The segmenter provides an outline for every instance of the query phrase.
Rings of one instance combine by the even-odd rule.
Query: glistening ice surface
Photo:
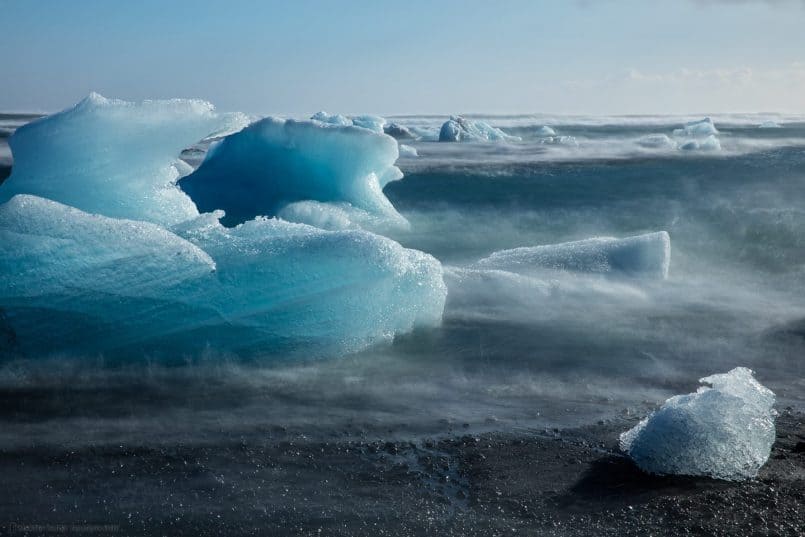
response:
[[[189,365],[175,368],[155,359],[146,365],[129,362],[109,366],[115,355],[6,361],[0,379],[6,389],[33,389],[48,404],[66,392],[76,394],[85,404],[56,423],[25,422],[2,436],[10,444],[22,437],[85,443],[100,433],[109,438],[199,438],[256,426],[280,426],[310,434],[341,429],[443,431],[447,427],[545,427],[584,423],[621,414],[644,416],[672,395],[689,392],[696,379],[741,365],[754,369],[758,380],[777,394],[778,406],[803,407],[805,332],[805,190],[805,117],[777,115],[710,115],[718,134],[674,133],[705,117],[557,117],[545,116],[473,117],[522,140],[438,143],[439,130],[455,110],[440,116],[386,118],[386,127],[395,124],[420,156],[396,160],[404,178],[387,184],[382,193],[411,226],[382,232],[403,247],[431,254],[443,265],[448,292],[441,324],[398,334],[393,343],[376,345],[348,355],[332,351],[312,362],[299,357],[273,364],[253,364],[221,348],[207,347],[198,355],[180,356]],[[598,238],[662,237],[666,231],[670,240],[667,279],[601,270],[570,270],[570,266],[482,267],[477,263],[511,249],[545,247]],[[312,223],[322,204],[333,229],[353,221],[336,219],[330,201],[310,200],[295,209]],[[182,157],[198,167],[208,143],[187,147]],[[685,150],[680,147],[692,140],[700,144],[713,135],[721,149]],[[220,266],[220,261],[179,227],[169,231],[203,250]],[[157,403],[142,403],[140,395],[147,394]],[[770,120],[781,128],[758,128]]]
[[[726,373],[713,375],[699,380],[705,385],[692,394],[674,396],[665,402],[662,407],[620,437],[621,448],[645,471],[656,474],[700,475],[729,480],[740,480],[755,477],[760,467],[768,460],[775,437],[774,394],[755,380],[750,369],[739,367]]]
[[[223,183],[248,200],[256,198],[257,185],[238,187],[218,164],[219,175],[195,195],[209,201],[211,212],[199,215],[195,204],[160,170],[193,171],[178,159],[178,140],[203,138],[210,127],[196,128],[197,118],[220,120],[210,104],[193,101],[147,101],[138,105],[92,95],[70,110],[25,125],[10,138],[16,160],[11,176],[0,189],[17,194],[0,207],[0,304],[3,310],[3,329],[9,336],[4,355],[32,360],[62,353],[75,356],[99,354],[110,360],[152,358],[164,363],[198,355],[205,349],[268,360],[299,356],[339,356],[422,326],[440,323],[446,292],[440,263],[425,253],[406,249],[386,237],[359,230],[331,231],[262,216],[272,212],[258,212],[235,227],[225,228],[218,221],[226,208],[236,210],[223,195],[210,202],[215,185]],[[298,192],[303,200],[339,191],[340,182],[347,182],[346,192],[370,192],[398,218],[379,186],[401,174],[393,165],[398,147],[391,137],[356,128],[338,129],[310,123],[290,124],[291,138],[270,143],[272,126],[284,131],[285,123],[264,120],[220,142],[201,170],[256,128],[270,140],[263,146],[241,148],[239,162],[277,163],[267,171],[264,199],[287,199],[288,192]],[[381,180],[372,170],[378,159],[387,163]],[[310,183],[300,190],[294,186],[309,176]],[[80,144],[68,136],[80,132]]]

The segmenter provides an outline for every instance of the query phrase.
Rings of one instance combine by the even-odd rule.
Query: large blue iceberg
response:
[[[22,193],[40,196],[90,212],[118,218],[145,220],[170,225],[198,215],[196,205],[175,186],[176,179],[192,170],[177,158],[183,149],[205,138],[225,135],[243,127],[248,120],[241,114],[218,114],[212,105],[204,101],[180,99],[134,103],[109,99],[93,93],[72,108],[19,127],[9,141],[14,160],[12,173],[0,189],[0,203],[9,200],[13,195]]]
[[[223,140],[210,149],[205,160],[197,170],[180,181],[181,188],[190,195],[201,211],[224,210],[226,214],[222,221],[228,225],[240,223],[258,216],[278,216],[290,205],[301,202],[317,202],[320,210],[354,216],[355,220],[367,222],[373,219],[404,227],[407,223],[382,192],[383,186],[403,176],[395,164],[399,155],[397,142],[389,136],[354,126],[311,121],[301,121],[266,118]],[[301,218],[310,211],[306,208],[286,210],[285,216]],[[309,220],[296,220],[313,224]]]
[[[236,197],[206,198],[212,211],[199,214],[195,204],[175,184],[176,157],[183,147],[234,127],[233,118],[207,117],[211,107],[192,101],[173,101],[136,105],[92,96],[72,109],[20,130],[20,139],[13,141],[15,174],[0,189],[6,203],[0,206],[0,321],[6,342],[0,347],[3,356],[99,353],[109,357],[160,356],[178,359],[209,350],[246,356],[332,356],[354,351],[412,329],[440,322],[446,296],[441,264],[428,254],[404,248],[390,239],[359,229],[333,231],[261,216],[227,228],[219,221]],[[348,199],[362,204],[361,210],[397,214],[378,188],[397,176],[395,140],[362,128],[344,128],[268,120],[222,140],[202,167],[211,185],[223,188],[229,178],[225,164],[232,150],[249,163],[281,162],[280,169],[298,174],[272,180],[275,195],[286,194],[285,201],[317,199]],[[268,202],[267,191],[236,185],[229,185],[241,196]],[[266,143],[266,132],[284,139],[287,145]],[[355,182],[344,186],[345,177],[353,171]],[[256,135],[258,144],[242,143]],[[167,145],[159,149],[152,138]],[[155,107],[166,114],[161,121]],[[291,181],[307,181],[301,188]],[[60,169],[67,179],[59,183]],[[67,135],[81,138],[64,142]],[[226,175],[215,178],[213,169]]]

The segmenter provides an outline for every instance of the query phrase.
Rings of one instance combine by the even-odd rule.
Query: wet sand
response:
[[[212,535],[555,535],[572,536],[677,535],[756,535],[793,536],[805,533],[805,414],[783,409],[777,420],[777,439],[770,459],[755,481],[732,483],[696,478],[647,476],[617,451],[617,435],[637,421],[635,417],[620,417],[581,428],[562,430],[523,430],[475,434],[458,424],[446,425],[451,431],[440,438],[382,441],[358,428],[315,432],[315,439],[300,431],[269,427],[238,436],[222,434],[220,441],[151,443],[138,445],[102,444],[73,449],[39,445],[0,450],[0,469],[5,493],[0,496],[0,533],[15,535]]]

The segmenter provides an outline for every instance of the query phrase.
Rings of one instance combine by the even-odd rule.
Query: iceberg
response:
[[[155,224],[94,215],[39,197],[19,194],[0,207],[0,303],[15,341],[14,353],[109,353],[115,357],[142,356],[145,352],[166,353],[176,358],[209,348],[245,356],[277,355],[331,356],[354,351],[419,326],[439,323],[447,294],[440,263],[428,254],[404,248],[392,240],[359,229],[333,232],[274,219],[256,219],[231,229],[219,224],[221,213],[205,214],[167,230]]]
[[[223,209],[226,215],[221,222],[231,226],[259,216],[278,216],[288,204],[304,201],[338,204],[342,208],[368,213],[391,226],[406,228],[408,224],[382,192],[383,187],[403,176],[395,164],[399,154],[397,141],[389,136],[353,126],[344,126],[311,121],[300,121],[265,118],[224,139],[209,151],[206,158],[195,172],[181,179],[178,184],[192,199],[203,213]]]
[[[712,119],[708,117],[701,120],[687,123],[682,128],[673,130],[674,137],[687,137],[702,138],[719,134],[719,132],[716,128]]]
[[[242,128],[248,121],[243,114],[217,114],[212,105],[204,101],[179,99],[136,103],[107,99],[95,92],[70,109],[34,121],[18,128],[9,141],[14,160],[12,174],[0,187],[0,203],[7,201],[17,194],[30,194],[50,199],[90,212],[112,217],[147,221],[170,225],[198,215],[196,207],[186,195],[175,187],[175,182],[191,169],[177,158],[183,149],[205,138],[222,136]]]
[[[671,138],[664,134],[651,134],[642,137],[637,140],[637,144],[644,148],[663,149],[677,149],[677,144]]]
[[[775,437],[774,393],[756,381],[750,368],[738,367],[726,373],[702,378],[699,382],[709,386],[700,387],[695,393],[675,396],[667,400],[661,408],[644,419],[637,426],[619,436],[621,449],[643,470],[651,474],[704,476],[735,481],[753,478],[768,459]]]
[[[770,120],[768,120],[763,122],[757,127],[760,128],[765,129],[770,128],[774,129],[775,128],[781,128],[781,125],[780,125],[774,121]]]
[[[234,348],[241,353],[263,352],[267,349],[287,355],[302,354],[307,356],[340,354],[356,351],[421,326],[431,326],[440,324],[447,293],[441,264],[433,257],[420,251],[407,249],[391,239],[362,230],[326,231],[312,226],[289,223],[278,219],[259,218],[229,229],[221,225],[216,212],[184,225],[177,233],[209,254],[217,263],[212,297],[207,290],[200,294],[200,304],[212,303],[226,322],[217,326],[223,348]],[[231,325],[250,328],[247,339],[230,330]]]
[[[198,171],[190,176],[192,189],[215,210],[199,213],[192,199],[179,190],[174,178],[193,170],[175,157],[183,146],[206,136],[218,136],[240,127],[240,116],[219,116],[201,101],[148,101],[139,105],[92,96],[72,109],[18,130],[14,181],[0,186],[6,202],[0,206],[0,329],[5,336],[0,344],[0,356],[101,355],[113,360],[142,357],[179,361],[207,350],[240,356],[327,357],[356,351],[419,326],[439,324],[447,295],[441,264],[431,256],[356,227],[401,219],[382,192],[382,186],[402,175],[394,165],[398,151],[395,139],[360,127],[266,119],[212,144]],[[318,227],[266,217],[243,218],[244,206],[258,214],[296,215],[299,220],[315,220]],[[241,209],[240,224],[225,228],[221,207]]]
[[[721,151],[721,144],[717,136],[711,135],[702,140],[689,140],[680,144],[679,149],[686,151]]]
[[[383,130],[385,134],[389,135],[398,140],[413,140],[417,138],[417,137],[411,130],[404,126],[392,122],[385,125]]]
[[[327,124],[343,126],[351,126],[353,125],[352,121],[348,118],[342,115],[338,114],[329,114],[324,111],[320,111],[309,118],[312,120]]]
[[[338,114],[331,115],[324,111],[320,111],[313,115],[310,119],[319,122],[333,125],[344,126],[354,126],[364,128],[383,135],[386,122],[384,118],[378,116],[364,115],[352,117],[348,117]]]
[[[652,233],[624,238],[600,237],[565,243],[520,248],[498,251],[474,264],[472,268],[501,270],[522,274],[531,274],[545,269],[609,275],[662,279],[667,279],[670,262],[670,237],[666,231]]]
[[[511,136],[496,128],[482,121],[471,121],[459,116],[453,116],[443,124],[440,130],[439,137],[439,142],[458,142],[467,141],[471,142],[492,141],[519,141],[522,139],[516,136]]]
[[[364,128],[380,134],[384,134],[386,120],[382,117],[370,115],[363,115],[357,116],[351,118],[354,126]]]
[[[183,306],[187,282],[209,280],[217,268],[213,259],[197,246],[153,223],[93,215],[44,198],[20,194],[0,206],[0,305],[13,333],[17,352],[61,352],[77,348],[88,353],[112,349],[180,329],[193,320]]]

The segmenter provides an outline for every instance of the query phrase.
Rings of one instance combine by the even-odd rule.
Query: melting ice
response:
[[[380,189],[402,175],[396,167],[397,145],[392,138],[361,128],[265,119],[213,146],[201,168],[187,179],[188,189],[206,213],[200,215],[194,202],[174,184],[178,176],[189,171],[176,158],[182,148],[204,138],[221,135],[242,126],[242,117],[216,114],[211,105],[198,101],[149,101],[139,104],[108,100],[94,93],[74,108],[21,127],[10,140],[15,160],[12,175],[0,188],[5,204],[0,207],[0,296],[5,331],[13,332],[13,353],[114,352],[116,356],[169,351],[174,358],[207,347],[250,355],[337,354],[357,350],[415,327],[440,323],[446,293],[440,262],[423,252],[407,249],[388,238],[358,229],[335,231],[268,218],[296,201],[332,203],[337,208],[404,223]],[[222,226],[223,209],[232,211],[237,227]]]
[[[741,480],[755,477],[761,467],[768,459],[775,436],[774,393],[756,381],[751,370],[739,366],[727,373],[703,377],[700,382],[707,385],[690,394],[672,397],[658,410],[640,422],[637,426],[620,436],[621,447],[641,469],[649,473],[706,476],[728,480]]]

